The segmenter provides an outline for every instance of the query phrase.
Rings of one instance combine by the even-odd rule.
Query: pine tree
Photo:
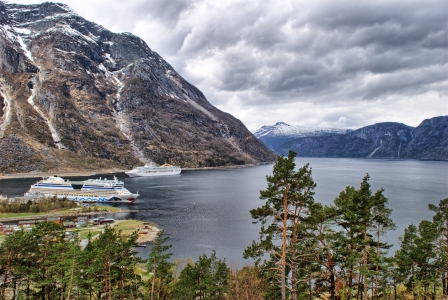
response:
[[[38,288],[37,295],[43,299],[52,299],[64,294],[65,286],[61,282],[61,278],[65,277],[65,271],[62,267],[66,257],[69,248],[69,244],[65,239],[65,228],[60,224],[50,222],[48,223],[41,223],[37,225],[32,232],[38,241],[38,250],[36,260],[39,266],[34,277],[34,285]]]
[[[138,298],[138,288],[141,283],[141,278],[135,275],[135,271],[136,265],[141,262],[140,258],[136,256],[136,252],[133,247],[137,246],[137,231],[125,238],[121,238],[121,231],[117,231],[113,228],[106,226],[103,232],[94,240],[90,240],[83,252],[83,256],[80,259],[85,263],[82,275],[85,282],[83,289],[88,291],[89,298],[100,298],[111,299],[115,298],[122,299],[126,297],[131,297]]]
[[[226,296],[230,271],[225,262],[225,260],[221,260],[216,257],[216,253],[214,250],[209,258],[204,254],[193,264],[187,264],[180,274],[173,288],[173,299],[198,300],[224,300]]]
[[[435,246],[435,241],[437,237],[437,233],[436,228],[432,222],[425,220],[420,222],[418,227],[412,224],[405,229],[404,236],[400,238],[400,249],[395,254],[396,261],[401,273],[405,275],[404,279],[416,298],[417,289],[416,282],[422,285],[426,294],[429,283],[434,282],[436,273],[435,262],[436,257]]]
[[[267,290],[268,284],[265,278],[260,275],[260,271],[257,267],[253,266],[245,266],[241,269],[237,270],[231,272],[229,280],[229,287],[228,291],[226,295],[226,300],[244,299],[261,300],[265,300],[265,294]]]
[[[445,199],[439,201],[439,205],[429,204],[429,209],[435,212],[435,216],[433,217],[433,221],[437,229],[438,235],[437,245],[438,261],[443,290],[443,295],[448,298],[448,233],[448,198]]]
[[[147,261],[147,268],[148,272],[152,273],[151,282],[151,286],[150,299],[168,299],[169,294],[168,290],[168,286],[173,279],[173,274],[172,269],[175,264],[168,261],[172,257],[172,253],[165,253],[173,246],[169,245],[164,245],[168,237],[163,237],[164,231],[162,230],[158,232]]]
[[[357,277],[358,289],[357,287],[358,295],[362,290],[363,298],[367,300],[367,296],[368,285],[367,278],[374,277],[378,279],[381,261],[386,253],[381,251],[392,246],[381,241],[380,237],[388,230],[394,229],[395,225],[390,218],[391,210],[387,206],[388,200],[383,194],[384,190],[380,189],[372,195],[371,187],[369,183],[370,177],[368,173],[363,179],[358,190],[353,187],[347,187],[334,201],[336,208],[339,212],[338,223],[343,229],[345,234],[341,235],[340,251],[345,254],[346,260],[343,267],[345,270],[346,283],[351,291],[354,287],[353,280]]]
[[[287,290],[293,300],[297,299],[297,283],[298,268],[304,255],[303,250],[300,246],[306,244],[308,226],[307,222],[310,216],[310,207],[315,203],[313,199],[315,184],[311,176],[311,169],[308,164],[295,171],[296,165],[294,161],[296,153],[290,150],[288,157],[279,157],[273,168],[273,175],[266,177],[268,185],[267,189],[260,192],[260,199],[265,200],[264,206],[251,210],[252,218],[261,223],[260,236],[258,243],[254,241],[245,251],[244,256],[255,258],[257,264],[261,264],[261,259],[266,253],[270,253],[270,260],[263,262],[264,270],[271,274],[276,275],[279,281],[281,296],[282,300],[287,299]]]
[[[336,299],[336,286],[338,274],[337,270],[338,265],[339,253],[336,251],[339,235],[334,229],[335,225],[335,219],[337,215],[337,210],[332,206],[325,206],[320,203],[316,203],[312,206],[311,213],[314,231],[311,233],[316,241],[315,247],[317,256],[314,261],[308,261],[310,268],[314,262],[322,268],[319,273],[316,269],[313,270],[316,284],[321,292],[329,292],[330,296],[330,299]]]
[[[36,272],[39,267],[36,260],[36,254],[38,251],[38,242],[32,232],[28,232],[21,230],[23,231],[16,232],[9,236],[7,236],[0,246],[0,276],[1,280],[0,285],[0,298],[4,300],[6,291],[9,287],[13,287],[13,295],[18,294],[20,287],[18,283],[22,282],[25,286],[23,287],[25,296],[29,297],[31,293],[30,287]]]

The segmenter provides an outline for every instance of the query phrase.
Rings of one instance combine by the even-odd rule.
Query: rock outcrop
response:
[[[240,121],[212,106],[200,91],[186,81],[161,57],[149,48],[143,40],[129,33],[114,33],[79,16],[66,5],[48,2],[35,5],[20,5],[0,2],[0,152],[9,154],[0,156],[0,172],[17,172],[46,170],[97,168],[105,166],[127,169],[147,161],[176,164],[185,167],[204,167],[254,163],[274,160],[275,156],[265,145],[252,135]],[[36,163],[23,165],[16,151],[12,147],[12,139],[25,150],[29,160]]]
[[[412,132],[412,139],[401,155],[402,158],[428,159],[435,160],[448,160],[448,116],[441,116],[425,120],[417,127]]]

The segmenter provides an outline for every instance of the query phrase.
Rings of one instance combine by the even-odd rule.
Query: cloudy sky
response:
[[[80,15],[115,32],[131,32],[145,40],[151,49],[157,52],[175,68],[182,76],[201,90],[212,104],[242,120],[251,131],[281,121],[296,125],[326,127],[357,128],[379,122],[394,121],[416,126],[424,119],[448,114],[448,2],[444,0],[377,0],[373,1],[341,0],[223,0],[57,0],[69,5]],[[30,0],[11,0],[8,2],[29,4],[43,2]]]

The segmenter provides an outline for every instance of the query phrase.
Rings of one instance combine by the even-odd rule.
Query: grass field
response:
[[[89,225],[84,227],[72,228],[67,228],[65,232],[77,232],[82,240],[87,240],[90,232],[93,239],[103,232],[105,226],[110,226],[117,230],[121,232],[122,237],[125,237],[142,228],[145,222],[137,220],[117,220],[113,223],[98,225]],[[145,234],[139,234],[138,239],[138,243],[144,243],[152,241],[156,236],[159,229],[155,225],[151,223]],[[6,237],[6,236],[0,233],[0,245]]]
[[[118,230],[122,230],[122,235],[130,234],[143,226],[143,222],[138,220],[117,220],[113,223],[108,224],[118,231]],[[90,225],[86,227],[74,228],[68,228],[66,232],[75,232],[75,231],[79,232],[81,236],[86,237],[90,231],[94,235],[99,233],[103,231],[103,230],[106,225]]]

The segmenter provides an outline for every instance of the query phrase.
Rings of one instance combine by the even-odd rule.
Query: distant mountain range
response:
[[[369,158],[403,158],[437,160],[448,160],[448,115],[424,120],[417,128],[400,123],[392,122],[379,123],[363,127],[355,130],[324,128],[313,128],[297,126],[292,126],[282,122],[277,123],[271,126],[263,126],[253,134],[262,141],[278,155],[286,155],[290,149],[294,150],[298,156],[307,157],[338,157]]]
[[[274,151],[283,144],[297,138],[315,136],[324,136],[339,135],[347,133],[353,130],[348,129],[332,128],[309,127],[291,125],[284,122],[278,122],[273,125],[265,125],[261,127],[261,128],[254,132],[254,135],[265,143],[270,149]]]

